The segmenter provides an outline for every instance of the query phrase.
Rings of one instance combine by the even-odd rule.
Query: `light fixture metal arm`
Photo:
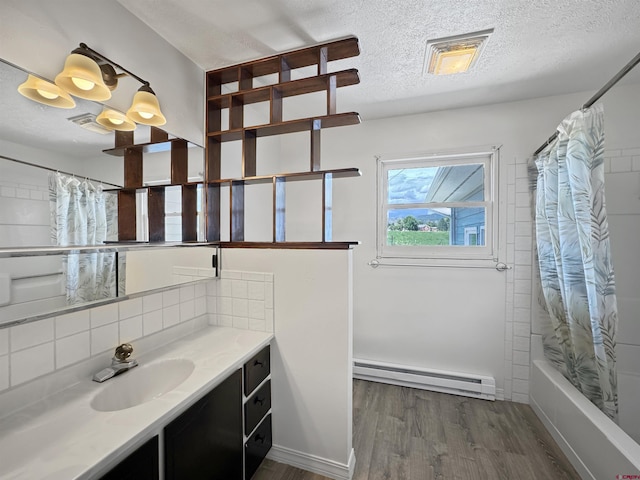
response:
[[[144,85],[149,86],[149,82],[136,75],[110,59],[93,49],[89,47],[84,43],[80,43],[80,48],[89,52],[93,55],[119,69],[124,72],[128,75],[134,78]]]

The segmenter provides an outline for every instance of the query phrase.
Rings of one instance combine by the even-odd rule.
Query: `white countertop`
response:
[[[0,479],[51,480],[91,479],[105,473],[145,441],[161,431],[164,426],[219,383],[272,340],[273,335],[269,333],[223,327],[208,327],[137,358],[141,365],[164,359],[182,358],[191,360],[196,366],[192,374],[180,385],[160,397],[127,409],[110,412],[94,411],[90,405],[91,400],[98,392],[123,378],[127,373],[100,384],[87,379],[16,413],[0,421]]]

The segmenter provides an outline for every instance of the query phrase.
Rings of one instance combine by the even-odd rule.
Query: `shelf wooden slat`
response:
[[[339,114],[292,120],[278,123],[261,125],[225,131],[208,133],[208,137],[217,139],[221,142],[225,142],[241,140],[244,130],[254,130],[257,137],[264,137],[312,130],[315,122],[319,121],[322,128],[328,128],[344,126],[355,125],[360,123],[360,118],[358,112],[350,112]]]
[[[360,51],[357,37],[352,37],[303,48],[265,58],[207,72],[207,84],[210,91],[223,84],[236,82],[240,80],[240,72],[244,70],[254,78],[280,72],[282,60],[286,63],[289,69],[298,69],[319,63],[319,52],[324,49],[326,53],[326,61],[331,61],[358,56]]]
[[[289,242],[258,242],[245,241],[241,242],[214,242],[215,245],[221,248],[250,248],[273,249],[314,249],[337,250],[344,250],[360,244],[360,241],[333,242],[297,242],[293,241]]]
[[[185,140],[178,138],[171,139],[159,142],[151,142],[140,144],[124,145],[109,149],[103,150],[103,153],[115,156],[124,156],[127,150],[131,151],[140,152],[144,154],[149,153],[154,153],[170,151],[174,142],[182,142]],[[188,147],[192,147],[197,145],[187,142]]]
[[[303,180],[308,180],[313,178],[322,179],[324,174],[332,174],[334,179],[339,178],[356,177],[361,175],[359,168],[352,168],[334,169],[313,171],[282,173],[240,178],[231,178],[210,180],[209,184],[224,184],[237,183],[241,182],[245,184],[250,184],[271,183],[274,178],[283,179],[287,181]]]
[[[301,95],[326,90],[330,87],[328,82],[330,78],[335,77],[335,87],[338,88],[358,84],[360,81],[357,69],[349,69],[338,72],[305,78],[296,80],[259,87],[249,91],[228,93],[229,94],[218,95],[208,98],[209,107],[224,109],[230,106],[231,99],[244,105],[269,101],[271,89],[276,90],[280,93],[282,98]]]

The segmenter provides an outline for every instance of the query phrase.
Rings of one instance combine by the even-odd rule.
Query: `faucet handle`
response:
[[[132,345],[128,343],[125,343],[118,346],[115,351],[114,358],[121,362],[125,362],[131,355],[133,351]]]

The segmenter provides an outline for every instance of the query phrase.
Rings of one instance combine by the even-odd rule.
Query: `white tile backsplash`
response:
[[[179,289],[172,289],[174,290],[169,290],[162,293],[163,299],[163,304],[162,302],[163,307],[167,307],[179,304],[180,300],[180,293]]]
[[[118,322],[91,329],[91,355],[99,354],[108,351],[115,351],[115,349],[118,345],[119,337],[119,327]]]
[[[9,388],[9,359],[8,355],[0,356],[0,391],[4,390]]]
[[[90,310],[84,310],[82,311],[75,312],[68,314],[59,316],[55,318],[55,334],[56,338],[60,338],[79,333],[80,332],[89,330],[91,325],[90,322]]]
[[[176,304],[163,308],[163,328],[167,328],[174,325],[180,323],[180,304]]]
[[[143,313],[146,313],[154,311],[161,310],[163,306],[163,293],[154,293],[156,294],[147,295],[143,297]]]
[[[210,324],[272,332],[274,328],[273,289],[273,273],[231,271],[224,278],[145,295],[135,298],[0,330],[0,393],[52,372],[89,360],[93,356],[103,356],[107,353],[111,354],[121,342],[135,342],[139,339],[196,318],[208,316]]]
[[[105,305],[103,306],[90,309],[91,328],[95,328],[100,327],[104,325],[119,321],[118,304],[114,303],[114,304]]]
[[[0,355],[5,355],[9,353],[9,330],[7,329],[3,329],[1,330],[0,331]]]
[[[72,335],[57,339],[55,343],[56,355],[56,368],[58,369],[89,358],[91,354],[90,349],[90,331],[85,331]]]
[[[231,292],[232,296],[236,299],[244,299],[248,298],[248,282],[244,280],[231,280]]]
[[[180,303],[180,321],[182,322],[190,319],[195,316],[195,301],[192,299]]]
[[[10,337],[11,351],[13,352],[54,340],[54,318],[48,318],[43,320],[26,324],[13,327],[10,330]]]
[[[10,383],[12,386],[21,384],[38,377],[54,371],[55,360],[54,355],[54,342],[49,342],[44,344],[22,350],[11,354],[10,369]]]
[[[133,317],[122,320],[119,323],[119,343],[130,343],[137,339],[141,338],[143,335],[143,315],[138,315]]]
[[[265,296],[265,282],[249,281],[247,284],[247,298],[250,300],[264,300]]]
[[[232,299],[233,303],[233,307],[232,309],[234,317],[248,317],[248,300],[244,298],[234,298]]]
[[[143,314],[143,335],[146,336],[159,331],[163,329],[163,311],[162,309],[156,310]]]
[[[129,318],[143,314],[143,298],[136,298],[134,299],[127,300],[119,303],[119,319],[121,320]]]

